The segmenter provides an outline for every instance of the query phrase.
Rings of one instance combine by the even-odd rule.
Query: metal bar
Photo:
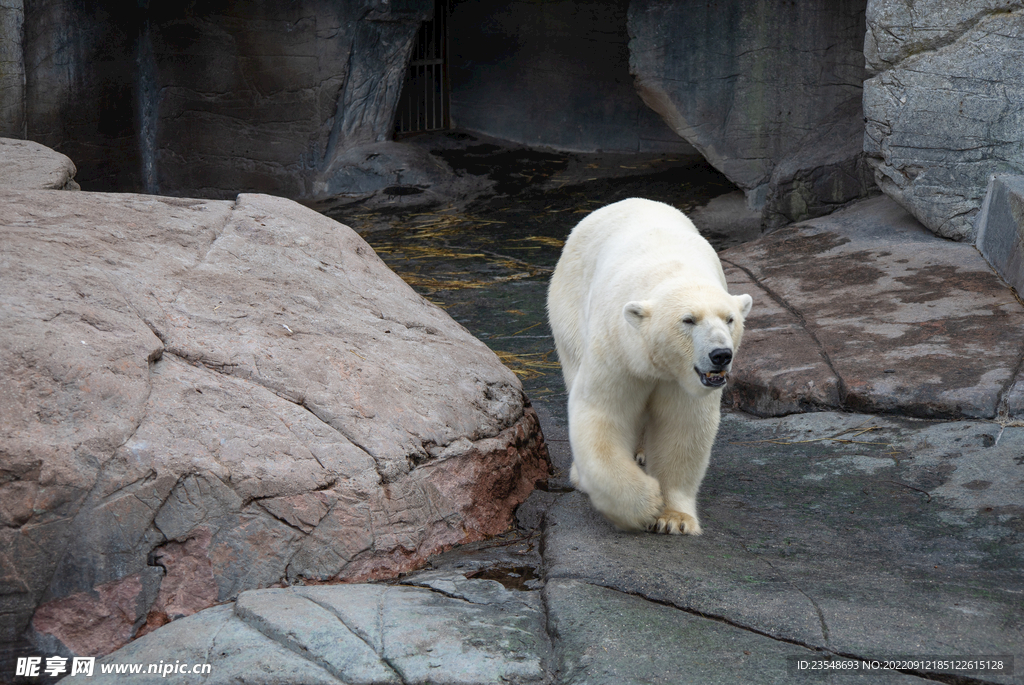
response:
[[[449,52],[448,19],[450,0],[435,0],[435,10],[432,19],[421,24],[417,32],[415,43],[412,49],[399,101],[395,127],[396,133],[411,133],[422,131],[442,130],[450,127],[450,87],[448,73],[447,57]]]

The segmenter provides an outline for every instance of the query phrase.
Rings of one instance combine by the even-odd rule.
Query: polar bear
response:
[[[752,307],[751,295],[730,296],[718,255],[685,215],[669,205],[644,199],[627,199],[599,209],[583,219],[569,235],[549,285],[548,314],[568,393],[569,436],[574,460],[569,476],[574,486],[588,495],[594,507],[620,529],[701,534],[695,499],[709,462],[711,448],[719,426],[721,394],[743,334],[744,319]]]

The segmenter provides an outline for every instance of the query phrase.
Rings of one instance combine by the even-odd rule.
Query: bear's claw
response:
[[[670,509],[664,509],[657,520],[649,529],[651,532],[673,534],[679,534],[700,535],[702,530],[698,521],[695,517],[685,513]]]

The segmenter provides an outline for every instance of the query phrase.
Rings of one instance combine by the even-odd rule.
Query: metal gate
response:
[[[435,0],[435,10],[433,19],[422,24],[414,45],[397,111],[395,130],[396,135],[450,128],[449,101],[449,87],[447,69],[447,25],[449,0]]]

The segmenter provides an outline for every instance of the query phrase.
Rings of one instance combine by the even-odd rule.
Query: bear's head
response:
[[[666,380],[674,377],[689,394],[698,395],[724,388],[733,359],[742,339],[745,318],[751,310],[753,299],[747,294],[733,296],[720,287],[712,284],[699,284],[657,289],[648,300],[628,302],[622,311],[626,321],[641,335],[647,362],[656,376]]]

